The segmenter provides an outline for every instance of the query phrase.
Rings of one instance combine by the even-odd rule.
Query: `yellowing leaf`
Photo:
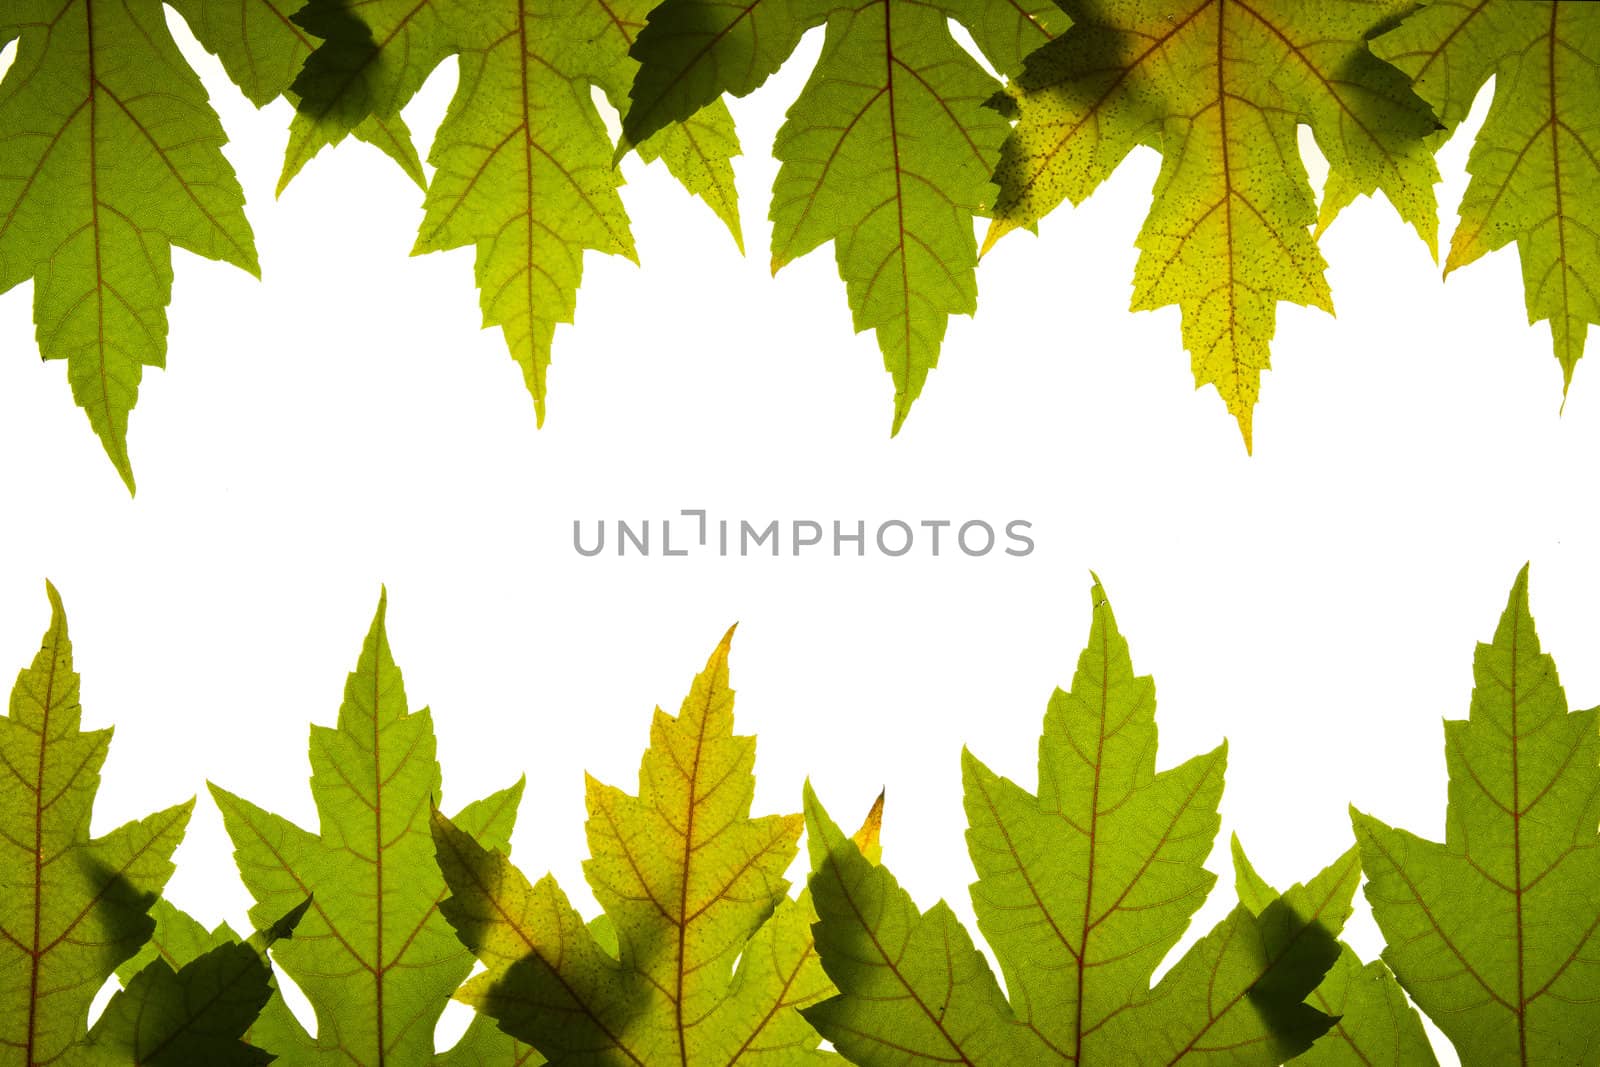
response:
[[[117,828],[98,838],[89,837],[92,809],[112,730],[81,731],[79,690],[64,611],[54,587],[47,588],[53,614],[39,654],[17,678],[6,718],[0,718],[0,1050],[5,1063],[33,1067],[64,1060],[86,1036],[90,1003],[106,979],[148,939],[155,925],[147,912],[172,873],[171,854],[183,836],[193,805],[192,800]]]
[[[428,157],[437,170],[429,188],[415,253],[474,246],[484,325],[501,327],[543,423],[547,372],[556,324],[572,322],[586,248],[638,260],[619,193],[623,178],[612,164],[613,147],[590,93],[596,87],[619,102],[635,67],[627,52],[650,0],[375,0],[357,5],[345,0],[311,0],[298,20],[326,38],[294,85],[302,98],[294,129],[306,145],[335,144],[363,120],[395,116],[435,67],[451,54],[460,57],[459,85]],[[702,197],[741,241],[730,158],[740,151],[730,115],[719,103],[670,128],[641,148],[646,159],[660,158],[691,193]]]
[[[1467,161],[1471,178],[1458,210],[1460,217],[1445,266],[1446,274],[1514,241],[1519,246],[1529,322],[1550,320],[1556,356],[1562,366],[1565,391],[1583,351],[1589,323],[1600,323],[1600,5],[1575,2],[1425,2],[1398,27],[1373,41],[1375,51],[1414,78],[1416,91],[1433,106],[1450,129],[1465,117],[1476,94],[1492,75],[1496,80],[1493,101]]]
[[[426,815],[442,789],[429,710],[408,712],[402,677],[389,648],[385,624],[386,600],[381,600],[357,666],[348,679],[336,727],[311,728],[312,792],[322,824],[317,835],[213,785],[243,881],[256,901],[250,915],[257,924],[268,922],[311,895],[313,900],[295,938],[275,948],[277,963],[303,989],[317,1015],[317,1033],[310,1036],[275,996],[252,1033],[252,1040],[295,1065],[426,1064],[434,1057],[434,1025],[473,964],[437,911],[446,889],[433,859]],[[504,847],[514,822],[521,783],[468,806],[457,818],[468,830]],[[500,1055],[514,1057],[509,1037],[482,1034],[470,1037],[474,1043],[497,1036]]]
[[[1382,191],[1432,248],[1436,224],[1432,187],[1439,178],[1426,141],[1438,124],[1400,72],[1370,55],[1365,37],[1408,7],[1402,0],[1305,4],[1292,0],[1112,0],[1103,4],[1063,0],[1074,26],[1062,37],[1032,54],[1010,91],[1019,121],[995,172],[1000,194],[985,248],[1013,229],[1031,226],[1065,199],[1079,204],[1140,143],[1163,154],[1152,209],[1139,236],[1133,310],[1179,305],[1197,385],[1215,384],[1251,448],[1252,416],[1275,328],[1276,304],[1285,301],[1333,311],[1322,257],[1310,227],[1324,226],[1357,195]],[[1330,167],[1320,219],[1296,141],[1298,124],[1309,125]]]
[[[1051,3],[1002,0],[954,0],[930,5],[913,0],[878,0],[861,7],[831,6],[811,0],[758,0],[732,5],[713,0],[667,0],[652,11],[632,53],[640,63],[623,125],[626,144],[645,139],[729,92],[740,97],[752,91],[786,60],[806,28],[826,23],[823,53],[777,137],[774,152],[782,164],[772,192],[772,270],[832,241],[857,331],[873,329],[896,388],[893,429],[897,433],[938,358],[949,315],[976,311],[974,216],[987,214],[994,190],[990,180],[1008,125],[1001,114],[983,105],[1000,87],[949,33],[950,19],[969,29],[982,52],[1004,74],[1020,71],[1023,54],[1066,24]]]
[[[1303,1003],[1338,954],[1336,940],[1360,874],[1352,851],[1314,879],[1253,911],[1241,905],[1186,952],[1152,989],[1152,974],[1182,933],[1215,880],[1201,865],[1217,829],[1225,748],[1157,773],[1153,685],[1134,674],[1125,644],[1098,583],[1090,638],[1069,693],[1055,693],[1040,742],[1038,795],[990,772],[968,753],[963,760],[970,853],[979,876],[971,891],[978,921],[1007,979],[1005,994],[958,919],[943,901],[922,913],[896,879],[840,833],[809,789],[806,800],[818,953],[840,993],[804,1013],[846,1058],[865,1067],[945,1063],[978,1065],[1231,1063],[1271,1065],[1305,1050],[1334,1020]]]
[[[127,428],[144,367],[164,365],[174,246],[258,273],[257,258],[239,184],[220,150],[226,138],[203,88],[169,35],[160,0],[8,0],[0,10],[0,43],[19,38],[17,58],[0,83],[0,144],[4,144],[4,166],[0,168],[0,294],[32,278],[39,348],[44,359],[65,359],[71,390],[131,493],[135,484],[126,444]]]
[[[1366,893],[1387,943],[1384,957],[1412,997],[1454,1044],[1464,1065],[1595,1064],[1600,1056],[1600,1000],[1594,993],[1600,986],[1600,737],[1596,710],[1569,712],[1553,661],[1542,652],[1528,604],[1526,567],[1516,580],[1491,644],[1479,644],[1474,660],[1474,686],[1468,719],[1444,722],[1450,785],[1444,843],[1428,840],[1352,811],[1368,881]]]
[[[549,874],[531,884],[498,850],[483,848],[439,814],[433,820],[439,860],[452,894],[441,910],[486,968],[458,996],[558,1064],[710,1065],[803,1063],[825,1058],[816,1035],[796,1010],[831,991],[812,950],[810,905],[789,898],[783,873],[794,856],[802,824],[799,815],[750,818],[755,739],[733,735],[732,692],[727,686],[731,629],[694,682],[675,719],[657,708],[635,795],[588,780],[588,880],[605,912],[604,921],[587,927]]]

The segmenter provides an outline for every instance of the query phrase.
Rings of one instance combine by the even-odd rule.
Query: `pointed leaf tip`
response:
[[[897,395],[890,436],[892,439],[898,436],[910,412],[911,402],[902,394]]]
[[[881,860],[882,853],[881,835],[886,789],[881,789],[861,826],[852,837],[852,841],[867,860],[875,865]]]
[[[304,900],[262,932],[263,947],[269,946],[276,941],[291,938],[298,925],[313,905],[315,893],[307,895]]]
[[[137,490],[136,482],[131,465],[124,454],[120,460],[113,455],[113,462],[123,483],[128,491],[130,498],[136,497]]]

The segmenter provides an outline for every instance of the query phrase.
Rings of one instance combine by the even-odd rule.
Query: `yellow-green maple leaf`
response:
[[[511,1034],[534,1045],[554,1064],[786,1065],[824,1059],[818,1037],[797,1010],[832,992],[813,951],[810,900],[789,898],[783,873],[796,853],[802,821],[799,815],[751,817],[755,739],[733,734],[733,691],[727,687],[731,629],[694,682],[675,719],[657,708],[635,795],[588,779],[588,880],[606,913],[603,920],[586,926],[551,875],[531,883],[497,850],[483,848],[439,814],[433,822],[439,860],[452,894],[441,909],[486,968],[459,995]],[[876,821],[870,817],[857,842],[869,852],[876,846]]]
[[[538,422],[544,421],[547,369],[556,325],[573,321],[585,249],[638,259],[619,190],[624,181],[612,162],[614,148],[590,93],[597,87],[615,103],[622,101],[636,65],[627,53],[650,0],[375,0],[357,5],[347,0],[311,0],[298,20],[325,38],[294,85],[302,100],[295,124],[297,144],[336,144],[361,121],[397,115],[436,66],[451,54],[460,57],[459,85],[429,153],[436,172],[429,187],[415,253],[474,246],[484,326],[500,326],[534,401]],[[659,157],[689,192],[703,198],[741,242],[731,160],[740,151],[730,114],[719,102],[653,137],[641,152],[648,161]]]
[[[1471,178],[1458,209],[1460,221],[1452,237],[1445,275],[1515,241],[1519,248],[1529,322],[1549,320],[1566,390],[1582,355],[1589,324],[1600,323],[1600,4],[1487,0],[1470,3],[1427,2],[1398,27],[1373,41],[1373,50],[1413,77],[1417,93],[1434,106],[1449,130],[1464,119],[1478,91],[1492,75],[1496,85],[1490,110],[1466,163]]]
[[[1032,54],[1010,93],[1019,120],[995,174],[1001,190],[985,248],[1009,231],[1032,225],[1064,199],[1079,203],[1140,143],[1163,154],[1152,209],[1139,236],[1133,310],[1179,305],[1197,385],[1215,384],[1251,448],[1253,411],[1275,328],[1276,304],[1284,301],[1333,310],[1313,226],[1324,226],[1357,195],[1381,190],[1432,248],[1436,224],[1432,185],[1439,179],[1426,140],[1438,124],[1402,74],[1370,54],[1365,36],[1407,8],[1404,0],[1315,4],[1286,0],[1107,0],[1062,0],[1074,24],[1062,37]],[[1320,216],[1296,143],[1298,124],[1309,125],[1330,165]]]
[[[1089,1065],[1224,1063],[1268,1067],[1307,1049],[1335,1021],[1303,1003],[1339,953],[1335,941],[1361,873],[1352,850],[1312,880],[1255,908],[1237,907],[1152,984],[1155,972],[1216,880],[1202,865],[1218,823],[1226,745],[1158,773],[1154,684],[1134,671],[1126,643],[1097,581],[1091,632],[1070,689],[1052,695],[1038,749],[1038,789],[1033,794],[963,753],[967,848],[978,874],[971,896],[979,924],[1006,979],[1004,992],[966,929],[943,900],[921,912],[893,874],[840,833],[808,786],[806,800],[817,950],[839,993],[803,1014],[852,1062],[875,1067],[960,1063],[983,1067],[1061,1063]]]
[[[0,294],[32,278],[39,349],[45,359],[65,359],[73,394],[131,493],[135,484],[125,442],[144,366],[165,366],[168,303],[173,279],[169,250],[177,247],[259,273],[253,237],[243,211],[243,193],[221,149],[226,137],[202,87],[169,34],[160,0],[7,0],[0,8],[0,45],[18,38],[17,58],[0,84]]]
[[[1449,779],[1444,841],[1429,840],[1352,809],[1351,814],[1368,880],[1365,891],[1386,944],[1383,956],[1411,996],[1453,1043],[1464,1067],[1600,1064],[1600,764],[1600,709],[1570,710],[1552,657],[1543,652],[1529,606],[1527,567],[1517,576],[1491,642],[1479,644],[1473,658],[1473,687],[1468,718],[1443,722]]]
[[[386,599],[381,601],[334,726],[311,728],[312,793],[320,816],[320,833],[312,833],[217,786],[210,787],[234,846],[240,875],[255,900],[250,916],[261,925],[310,895],[313,901],[294,938],[274,949],[278,965],[302,987],[317,1016],[316,1034],[308,1034],[278,996],[269,1001],[251,1040],[294,1065],[421,1067],[435,1061],[434,1028],[450,997],[472,968],[472,956],[460,947],[436,909],[445,889],[433,857],[426,815],[442,791],[430,711],[409,712],[402,678],[387,641]],[[457,817],[470,832],[505,846],[521,795],[521,783],[468,805]],[[468,1035],[469,1046],[491,1043],[504,1061],[516,1058],[510,1038],[490,1033]],[[440,1063],[472,1063],[465,1051]]]
[[[48,588],[52,619],[33,664],[19,673],[6,717],[0,719],[0,1063],[32,1067],[61,1062],[85,1039],[91,1002],[107,978],[146,942],[156,924],[147,913],[174,870],[169,858],[183,836],[193,805],[191,800],[91,838],[92,809],[113,730],[82,731],[79,689],[64,610],[55,588]]]
[[[872,329],[896,388],[892,431],[897,433],[937,361],[950,315],[975,313],[977,252],[972,219],[987,213],[994,191],[991,179],[1008,124],[1000,113],[983,105],[1001,87],[951,35],[952,21],[970,30],[979,49],[1002,73],[1018,73],[1026,51],[1050,39],[1067,21],[1048,0],[878,0],[862,5],[840,5],[818,0],[755,0],[731,5],[715,0],[667,0],[654,9],[632,52],[641,63],[624,120],[624,145],[644,139],[727,93],[742,96],[754,90],[786,60],[807,28],[827,25],[822,54],[777,136],[774,152],[781,164],[772,192],[772,271],[831,241],[857,331]]]

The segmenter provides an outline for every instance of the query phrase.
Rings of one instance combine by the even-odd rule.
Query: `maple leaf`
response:
[[[1003,149],[995,177],[1001,189],[984,249],[1015,228],[1031,226],[1065,199],[1081,203],[1137,144],[1151,145],[1163,154],[1152,209],[1139,235],[1133,310],[1179,305],[1197,386],[1215,385],[1251,448],[1252,416],[1275,327],[1276,305],[1285,301],[1333,311],[1323,260],[1310,226],[1325,227],[1355,196],[1381,191],[1432,248],[1437,215],[1431,186],[1439,179],[1427,139],[1438,126],[1427,104],[1412,92],[1403,74],[1372,56],[1364,38],[1408,8],[1408,0],[1307,4],[1284,0],[1192,0],[1176,5],[1160,0],[1062,1],[1074,24],[1063,36],[1032,54],[1010,90],[1018,125]],[[1296,142],[1298,124],[1308,124],[1330,167],[1320,217]]]
[[[457,995],[511,1034],[534,1045],[554,1064],[787,1064],[825,1058],[817,1036],[796,1010],[831,991],[813,952],[809,901],[789,899],[783,873],[795,855],[803,820],[797,815],[751,818],[755,739],[733,735],[733,692],[728,687],[729,630],[692,686],[676,719],[657,708],[635,795],[587,780],[589,858],[584,870],[605,915],[586,926],[550,874],[531,884],[498,850],[482,848],[440,814],[433,819],[438,857],[451,893],[441,910],[486,968]],[[877,823],[870,817],[862,839],[870,850]]]
[[[250,912],[253,922],[270,921],[310,895],[313,899],[296,937],[273,950],[278,963],[306,994],[318,1018],[316,1036],[306,1033],[279,996],[272,999],[251,1034],[252,1041],[296,1064],[424,1064],[432,1060],[434,1027],[450,996],[470,971],[473,957],[461,948],[436,908],[446,889],[433,859],[425,815],[442,788],[430,711],[408,712],[402,676],[392,657],[385,626],[386,598],[381,598],[355,670],[348,678],[336,727],[311,727],[312,792],[322,824],[317,835],[212,784],[242,878],[256,902]],[[469,831],[501,846],[506,844],[523,788],[521,783],[467,806],[457,818]],[[501,1037],[498,1063],[514,1057],[509,1040]]]
[[[294,84],[302,98],[295,128],[308,143],[337,144],[360,120],[397,115],[435,67],[451,54],[460,57],[459,85],[428,156],[435,168],[414,254],[474,246],[484,325],[501,327],[543,423],[548,367],[556,324],[572,322],[586,248],[638,259],[619,191],[624,180],[611,162],[613,147],[590,92],[597,87],[615,104],[622,100],[636,64],[626,54],[651,0],[376,0],[356,6],[346,0],[312,0],[297,19],[325,37]],[[658,134],[641,150],[646,161],[660,158],[690,193],[702,197],[741,243],[731,159],[740,152],[731,117],[719,101]]]
[[[0,784],[0,1045],[7,1062],[32,1067],[63,1059],[85,1038],[91,1002],[107,978],[145,942],[155,924],[147,912],[174,869],[169,858],[182,838],[193,806],[192,800],[119,827],[96,839],[89,836],[93,805],[113,730],[82,731],[79,689],[64,610],[54,586],[46,586],[53,614],[38,655],[18,676],[6,717],[0,720]]]
[[[879,0],[857,7],[811,0],[667,0],[652,10],[632,52],[640,64],[623,124],[624,150],[723,95],[746,96],[783,64],[807,28],[827,24],[823,53],[778,134],[774,151],[781,164],[772,192],[772,271],[832,240],[857,332],[872,328],[896,388],[892,433],[897,433],[937,360],[949,316],[975,313],[977,252],[972,218],[987,213],[994,191],[991,179],[1009,125],[1003,115],[984,105],[1001,87],[950,35],[951,18],[969,30],[981,51],[1002,74],[1018,73],[1025,54],[1067,25],[1060,11],[1044,0]]]
[[[1366,893],[1388,945],[1382,954],[1408,992],[1454,1044],[1464,1064],[1598,1063],[1594,1036],[1600,1029],[1600,876],[1600,742],[1596,709],[1569,713],[1553,660],[1542,652],[1529,609],[1526,566],[1518,575],[1491,644],[1479,644],[1474,657],[1474,686],[1468,719],[1444,722],[1449,789],[1445,842],[1429,841],[1351,809],[1368,881]]]
[[[1438,1065],[1419,1018],[1387,966],[1378,960],[1364,964],[1349,946],[1341,942],[1338,958],[1307,1002],[1338,1021],[1323,1037],[1292,1061],[1305,1067],[1331,1067],[1358,1062],[1369,1067],[1410,1067],[1414,1065]],[[1253,868],[1235,834],[1232,845],[1238,899],[1258,915],[1280,896]]]
[[[298,100],[290,88],[318,41],[295,21],[306,0],[166,0],[184,18],[200,43],[219,58],[231,79],[257,108],[285,95],[293,105]],[[397,115],[385,118],[373,116],[359,121],[351,133],[389,155],[420,187],[427,185],[420,161],[404,121]],[[322,145],[299,120],[294,122],[278,187],[280,193]]]
[[[1156,773],[1153,685],[1136,675],[1099,582],[1095,582],[1093,626],[1070,691],[1052,697],[1039,747],[1039,794],[1033,795],[963,754],[968,850],[980,876],[971,891],[978,922],[1005,975],[1010,1002],[961,923],[943,900],[922,914],[886,868],[873,866],[841,835],[808,787],[806,803],[818,952],[840,995],[804,1011],[807,1019],[850,1060],[863,1065],[953,1062],[976,1064],[1220,1062],[1273,1065],[1308,1048],[1334,1021],[1303,1003],[1338,954],[1336,941],[1361,871],[1351,851],[1305,886],[1296,886],[1257,913],[1241,905],[1190,948],[1152,990],[1149,980],[1216,880],[1200,866],[1217,831],[1225,747]]]
[[[159,899],[150,911],[157,928],[140,954],[117,969],[125,987],[114,994],[83,1045],[67,1058],[70,1064],[120,1066],[132,1063],[154,1067],[188,1067],[202,1063],[210,1067],[248,1067],[270,1063],[274,1057],[242,1039],[273,992],[272,972],[265,952],[275,942],[290,935],[309,905],[309,900],[244,944],[224,925],[209,933],[189,916]]]
[[[204,89],[169,35],[160,0],[9,0],[0,11],[0,45],[18,39],[16,60],[0,82],[0,144],[6,146],[0,180],[0,294],[32,278],[39,349],[44,359],[65,359],[72,392],[131,493],[135,485],[125,437],[144,366],[164,366],[173,246],[260,274],[239,184],[219,148],[227,140]]]
[[[1589,323],[1600,323],[1600,8],[1584,3],[1426,2],[1398,26],[1374,40],[1373,51],[1413,77],[1416,92],[1434,106],[1449,131],[1464,119],[1476,94],[1492,75],[1496,86],[1489,112],[1466,163],[1471,178],[1458,209],[1459,218],[1444,269],[1444,275],[1514,241],[1519,247],[1529,321],[1550,320],[1555,353],[1562,367],[1564,394],[1583,351]]]

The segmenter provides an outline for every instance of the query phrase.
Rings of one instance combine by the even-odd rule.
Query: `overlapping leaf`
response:
[[[0,44],[18,39],[18,55],[0,85],[0,294],[32,278],[39,349],[44,358],[65,360],[72,392],[131,493],[135,485],[125,437],[144,366],[164,366],[174,246],[258,273],[257,257],[238,182],[220,149],[226,138],[205,91],[169,35],[159,0],[9,0],[0,9]]]
[[[450,997],[472,969],[472,957],[456,941],[437,908],[446,891],[433,857],[426,815],[442,789],[429,710],[408,712],[401,674],[392,657],[385,628],[386,601],[381,600],[355,671],[349,676],[336,727],[311,727],[312,792],[321,821],[320,833],[311,833],[216,786],[211,786],[233,843],[241,876],[256,902],[250,913],[257,924],[271,921],[311,895],[313,899],[296,937],[273,950],[279,966],[304,990],[317,1016],[317,1033],[308,1035],[278,996],[271,1000],[251,1036],[254,1042],[295,1064],[422,1065],[434,1061],[434,1027]],[[467,806],[456,818],[466,831],[505,848],[523,787],[519,784]],[[512,1040],[480,1024],[463,1042],[468,1048],[444,1063],[472,1063],[468,1051],[491,1045],[490,1063],[516,1062]]]
[[[893,429],[896,433],[936,363],[949,316],[976,311],[974,216],[986,214],[994,198],[991,178],[1008,125],[1001,114],[982,105],[1001,87],[950,35],[951,18],[967,28],[988,60],[1005,75],[1019,73],[1024,55],[1067,25],[1060,11],[1044,0],[952,0],[931,4],[913,0],[878,0],[857,6],[814,0],[757,0],[729,5],[716,0],[667,0],[652,11],[632,53],[641,62],[623,124],[625,143],[640,141],[727,93],[742,96],[754,90],[786,60],[806,29],[827,24],[823,53],[778,135],[774,153],[782,163],[772,194],[772,270],[832,241],[857,331],[873,329],[896,388]]]
[[[219,57],[231,79],[258,108],[286,94],[292,104],[298,100],[290,88],[319,41],[295,21],[306,0],[167,0],[183,16],[202,45]],[[403,120],[398,115],[386,118],[371,117],[358,123],[352,132],[393,158],[418,185],[426,185],[421,163]],[[280,192],[322,146],[306,123],[298,117],[294,120],[279,187]]]
[[[1337,1067],[1358,1063],[1373,1067],[1424,1067],[1438,1064],[1416,1011],[1409,1003],[1391,971],[1380,961],[1364,964],[1348,944],[1341,944],[1338,958],[1307,1002],[1337,1021],[1329,1031],[1293,1062],[1310,1067]],[[1242,903],[1259,915],[1280,895],[1254,870],[1236,836],[1232,843],[1237,895]]]
[[[789,898],[783,873],[796,853],[801,816],[750,817],[755,739],[734,735],[728,670],[731,629],[694,682],[675,719],[657,708],[636,797],[589,779],[587,791],[590,856],[584,871],[606,915],[587,927],[549,874],[532,884],[497,850],[480,847],[442,815],[434,818],[438,857],[452,894],[441,909],[486,968],[459,996],[557,1064],[792,1064],[823,1058],[816,1035],[797,1010],[830,992],[812,947],[809,904]],[[876,834],[870,818],[863,846],[872,849]]]
[[[1474,687],[1468,719],[1444,723],[1450,792],[1443,844],[1386,825],[1370,815],[1352,813],[1369,881],[1366,892],[1388,945],[1383,954],[1413,999],[1454,1043],[1465,1065],[1593,1064],[1600,1061],[1600,887],[1600,742],[1596,710],[1569,712],[1553,661],[1542,652],[1528,604],[1527,568],[1517,578],[1491,644],[1479,644],[1474,660]]]
[[[1081,203],[1138,143],[1158,148],[1163,158],[1151,211],[1139,236],[1133,309],[1179,306],[1197,385],[1215,384],[1250,446],[1260,375],[1268,366],[1277,304],[1284,301],[1333,310],[1312,225],[1326,226],[1357,195],[1382,191],[1432,248],[1437,220],[1432,185],[1438,178],[1427,140],[1437,125],[1425,101],[1413,94],[1403,74],[1372,56],[1364,39],[1410,6],[1403,0],[1310,4],[1287,0],[1110,0],[1104,4],[1062,0],[1074,23],[1065,35],[1031,55],[1010,93],[1018,121],[995,174],[1001,189],[986,247],[1011,230],[1033,224],[1065,199]],[[1308,124],[1330,166],[1320,217],[1297,145],[1297,125]]]
[[[1458,207],[1460,222],[1453,234],[1445,274],[1515,241],[1519,248],[1529,321],[1549,320],[1566,389],[1583,350],[1589,324],[1600,323],[1600,6],[1579,2],[1425,2],[1398,27],[1373,41],[1373,50],[1413,77],[1416,92],[1434,106],[1449,130],[1465,118],[1476,95],[1490,77],[1496,78],[1493,102],[1468,159],[1471,180]]]
[[[337,143],[362,120],[395,116],[446,56],[460,56],[459,86],[428,157],[435,168],[415,249],[417,253],[476,246],[476,272],[485,326],[501,326],[543,422],[552,340],[557,323],[572,322],[586,248],[638,259],[619,191],[623,179],[612,163],[613,146],[591,97],[593,87],[620,103],[636,64],[626,54],[650,0],[381,0],[355,5],[346,0],[311,0],[299,21],[326,37],[294,85],[301,99],[296,135],[309,145]],[[731,158],[739,152],[731,117],[719,102],[664,130],[643,147],[646,159],[661,158],[689,192],[702,197],[740,240]]]
[[[193,800],[119,827],[98,838],[89,838],[92,810],[112,730],[82,731],[79,689],[63,607],[54,587],[48,588],[52,618],[38,655],[19,675],[11,695],[8,716],[0,720],[0,1059],[28,1067],[56,1062],[73,1053],[87,1033],[90,1003],[107,978],[148,939],[155,924],[147,912],[174,869],[169,858],[184,834]]]
[[[291,934],[310,903],[306,902],[243,944],[224,925],[211,932],[163,900],[150,910],[157,927],[141,953],[117,970],[125,988],[115,993],[83,1044],[66,1061],[84,1067],[123,1067],[132,1063],[148,1067],[251,1067],[272,1062],[274,1057],[243,1039],[273,992],[272,973],[266,954],[268,947]]]
[[[870,866],[808,791],[807,810],[818,952],[840,994],[804,1014],[849,1059],[859,1064],[1176,1063],[1276,1064],[1308,1048],[1334,1021],[1303,1003],[1339,953],[1336,942],[1360,873],[1353,852],[1256,913],[1241,904],[1185,954],[1152,990],[1149,979],[1215,881],[1201,866],[1217,829],[1225,746],[1166,771],[1155,771],[1156,732],[1151,681],[1137,676],[1099,585],[1094,586],[1094,623],[1070,693],[1056,693],[1045,720],[1037,797],[964,756],[969,851],[979,874],[972,893],[979,923],[1005,974],[1010,1003],[964,929],[943,901],[922,914],[886,868]]]

